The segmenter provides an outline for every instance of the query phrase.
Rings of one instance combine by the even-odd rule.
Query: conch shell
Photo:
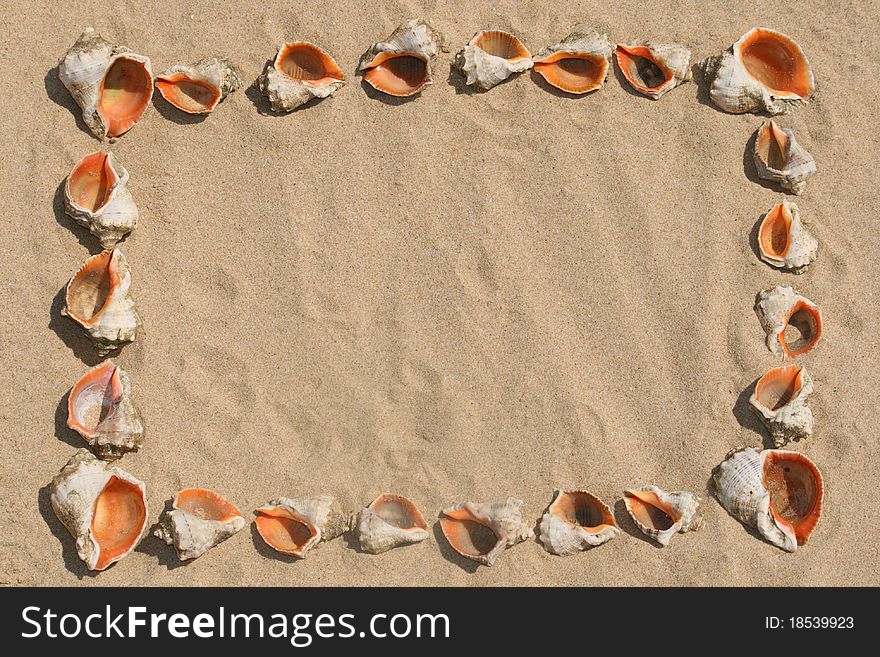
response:
[[[608,506],[590,492],[578,489],[558,489],[555,493],[555,497],[543,516],[539,528],[538,539],[547,551],[557,555],[569,555],[606,542],[617,536],[620,531]]]
[[[257,509],[256,526],[259,534],[268,545],[277,551],[300,558],[305,558],[308,552],[321,542],[331,540],[348,530],[349,518],[342,512],[333,496],[325,494],[295,499],[280,497]]]
[[[817,344],[821,336],[822,325],[821,314],[818,307],[806,298],[798,294],[790,286],[778,286],[761,292],[756,297],[755,312],[766,334],[766,345],[773,354],[786,358],[795,357],[808,352]],[[790,326],[799,331],[801,336],[790,343],[784,332]]]
[[[130,269],[121,251],[117,248],[110,251],[104,251],[89,258],[70,280],[66,288],[64,314],[83,327],[95,343],[99,354],[103,356],[124,344],[134,341],[140,322],[132,301],[128,295],[131,279]]]
[[[427,525],[417,506],[406,497],[390,494],[382,494],[359,513],[355,528],[362,551],[372,554],[378,554],[398,546],[418,543],[428,538]]]
[[[807,438],[812,434],[813,424],[813,415],[806,401],[813,390],[812,380],[805,368],[794,365],[785,365],[768,370],[757,382],[754,391],[749,401],[753,410],[768,429],[776,447],[781,447],[789,442]]]
[[[272,64],[268,65],[258,81],[260,90],[269,99],[272,110],[289,112],[315,98],[321,99],[331,96],[345,84],[343,72],[332,57],[319,47],[309,42],[299,41],[282,44]]]
[[[578,27],[560,42],[542,49],[532,58],[535,72],[541,75],[550,85],[570,94],[583,94],[599,89],[604,85],[610,65],[611,45],[607,38],[588,28]]]
[[[614,52],[615,58],[623,76],[635,90],[653,99],[658,99],[677,86],[690,79],[690,63],[691,51],[680,44],[664,44],[647,41],[641,44],[631,46],[618,44]]]
[[[148,513],[144,483],[122,470],[98,459],[85,449],[77,451],[51,483],[50,501],[57,517],[76,540],[76,549],[79,556],[90,570],[103,570],[128,554],[136,547],[146,533]]]
[[[667,492],[655,486],[649,486],[638,489],[624,491],[626,508],[641,531],[665,548],[675,534],[698,529],[701,523],[696,515],[700,500],[693,494],[687,491]]]
[[[704,62],[706,80],[710,85],[709,96],[718,107],[729,113],[764,112],[773,115],[785,112],[791,107],[803,103],[813,93],[815,86],[813,74],[809,63],[801,48],[787,35],[765,28],[753,28],[739,39],[730,49],[721,55],[709,58]]]
[[[154,532],[155,536],[174,547],[180,560],[195,559],[241,530],[247,524],[238,509],[217,493],[210,490],[199,488],[181,490],[174,498],[172,505],[173,509],[165,514]]]
[[[794,195],[800,195],[804,190],[807,178],[816,172],[816,164],[814,158],[796,141],[793,131],[787,128],[782,128],[772,119],[763,123],[757,130],[753,154],[757,174],[760,178],[778,183],[783,189],[791,191]]]
[[[131,400],[130,382],[124,370],[111,360],[107,360],[90,370],[76,382],[69,395],[67,426],[81,435],[102,459],[115,459],[130,451],[136,451],[142,445],[143,427],[140,417]]]
[[[240,86],[241,80],[229,61],[223,59],[212,58],[199,61],[192,65],[176,65],[156,76],[155,85],[165,100],[182,111],[191,114],[207,114],[212,112],[226,97]]]
[[[485,30],[477,33],[455,57],[453,63],[466,77],[466,84],[488,90],[505,80],[512,74],[519,73],[532,68],[533,62],[530,53],[515,35],[502,31],[494,30]]]
[[[816,465],[803,454],[786,450],[765,450],[759,453],[750,447],[733,453],[712,473],[717,499],[732,516],[749,526],[756,528],[767,541],[788,552],[794,552],[798,546],[806,544],[821,516],[823,492],[823,479]]]
[[[149,58],[132,52],[124,46],[115,46],[106,41],[92,27],[87,27],[57,65],[59,78],[81,109],[83,120],[95,136],[101,139],[118,137],[128,131],[140,118],[149,104],[153,91],[153,76]]]
[[[762,260],[772,266],[801,274],[816,257],[818,242],[801,223],[799,210],[796,204],[784,200],[775,205],[766,213],[759,228],[758,239],[759,252]]]
[[[443,533],[450,545],[458,554],[488,566],[492,565],[503,552],[507,548],[534,536],[533,530],[524,522],[522,513],[524,502],[512,497],[500,497],[484,503],[467,502],[458,504],[443,510],[439,522]]]
[[[411,19],[404,22],[390,35],[386,41],[373,44],[360,59],[359,69],[363,74],[363,80],[379,91],[397,97],[407,97],[418,93],[433,81],[432,73],[435,60],[443,44],[444,36],[423,20]]]
[[[139,211],[127,186],[129,175],[126,169],[112,154],[98,151],[87,155],[78,162],[66,179],[64,191],[66,214],[88,229],[100,242],[103,249],[111,249],[137,226]]]

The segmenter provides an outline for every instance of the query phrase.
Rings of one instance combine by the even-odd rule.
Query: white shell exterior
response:
[[[375,502],[368,507],[362,509],[357,518],[355,530],[362,551],[371,554],[377,554],[385,552],[395,547],[418,543],[428,538],[428,532],[420,526],[403,527],[387,522],[373,507]],[[419,512],[418,517],[423,525],[427,525]],[[418,509],[413,504],[412,508],[418,513]]]
[[[813,391],[812,379],[805,368],[800,368],[801,388],[793,398],[776,410],[766,407],[757,397],[757,387],[751,396],[749,402],[753,411],[761,420],[768,430],[776,448],[781,447],[790,442],[808,438],[812,435],[814,420],[812,412],[806,400]]]
[[[485,31],[479,31],[471,40],[454,58],[453,65],[461,71],[466,77],[466,84],[470,86],[476,86],[484,90],[488,90],[505,80],[512,75],[533,68],[533,61],[530,57],[512,61],[490,54],[474,44]]]
[[[600,88],[605,84],[610,66],[610,62],[612,51],[612,45],[607,36],[598,34],[595,30],[585,27],[578,26],[567,36],[558,43],[542,48],[532,59],[533,64],[547,59],[558,53],[587,54],[601,57],[605,59],[608,66],[601,82]]]
[[[491,529],[496,535],[497,541],[493,548],[485,555],[475,556],[459,553],[464,556],[490,567],[506,549],[520,542],[534,538],[534,531],[523,519],[524,501],[511,497],[500,497],[483,503],[468,502],[460,503],[444,509],[442,513],[447,516],[451,513],[464,509],[475,520]],[[450,543],[454,549],[458,550]]]
[[[100,241],[102,248],[111,249],[137,226],[139,211],[127,186],[129,175],[128,171],[114,155],[108,152],[107,160],[116,178],[116,182],[112,186],[106,202],[94,212],[87,208],[80,206],[72,196],[69,187],[70,175],[65,186],[65,213],[86,228]],[[83,161],[82,160],[74,167],[74,171]]]
[[[552,512],[553,506],[560,496],[567,493],[586,493],[586,491],[571,489],[556,489],[554,500],[542,517],[539,527],[538,539],[547,551],[555,555],[566,556],[600,545],[615,538],[620,532],[619,528],[615,526],[607,526],[598,532],[589,532],[583,527],[572,523]],[[607,506],[596,498],[599,503],[607,510]]]
[[[789,246],[785,255],[781,260],[773,257],[759,249],[761,259],[766,263],[776,268],[787,270],[796,273],[802,273],[816,259],[818,248],[818,241],[809,232],[801,221],[799,209],[795,203],[783,199],[782,204],[791,216],[791,223],[789,231]]]
[[[58,76],[82,111],[82,118],[93,134],[103,141],[107,136],[107,127],[97,108],[100,85],[107,71],[117,58],[121,56],[140,62],[144,65],[150,78],[153,77],[150,58],[134,53],[124,46],[115,46],[106,41],[91,27],[87,27],[58,64]]]
[[[796,195],[800,195],[804,190],[807,178],[816,173],[817,167],[814,158],[796,141],[793,131],[787,128],[782,128],[771,119],[763,123],[756,133],[755,145],[753,156],[757,174],[760,178],[778,183],[782,188]],[[776,134],[783,133],[787,138],[785,153],[785,166],[781,169],[775,168],[765,161],[759,152],[758,146],[761,133],[766,130],[771,130]]]
[[[235,534],[245,527],[247,521],[240,515],[224,521],[206,519],[178,508],[176,496],[172,510],[166,513],[153,533],[167,544],[174,546],[179,559],[183,561],[197,558]]]
[[[283,51],[284,44],[279,48],[275,59],[258,79],[259,88],[269,101],[273,111],[280,112],[290,112],[315,98],[322,99],[331,96],[344,86],[345,80],[340,80],[320,85],[311,84],[307,81],[294,79],[284,74],[278,70],[278,61]]]
[[[372,61],[380,54],[413,54],[420,55],[427,60],[427,80],[424,87],[433,83],[433,67],[438,54],[443,46],[445,39],[444,35],[436,30],[426,21],[419,19],[409,19],[400,24],[385,41],[374,43],[361,57],[358,70],[363,71],[369,68]]]
[[[241,84],[241,80],[235,69],[228,60],[219,58],[202,59],[192,65],[176,65],[160,73],[156,78],[161,78],[179,73],[184,74],[187,78],[209,84],[220,91],[220,97],[207,111],[199,113],[205,114],[209,113],[231,93],[238,89]]]
[[[146,509],[146,491],[144,483],[117,467],[111,466],[97,458],[84,448],[76,452],[51,483],[50,501],[57,517],[75,539],[77,553],[90,570],[95,570],[100,553],[100,547],[91,532],[91,525],[94,513],[95,502],[106,485],[113,476],[137,486],[142,492]],[[149,513],[147,509],[142,529],[138,538],[126,552],[118,556],[112,563],[124,557],[134,549],[147,532]]]
[[[647,48],[655,60],[660,63],[666,68],[672,77],[665,84],[654,90],[645,91],[638,89],[636,90],[653,99],[657,100],[676,87],[689,80],[691,76],[690,63],[691,51],[683,45],[672,43],[659,43],[651,41],[646,41],[637,45]]]
[[[782,357],[786,356],[779,338],[785,329],[791,311],[798,302],[803,300],[808,306],[816,307],[809,299],[798,294],[789,286],[777,286],[770,289],[761,291],[757,296],[755,307],[755,311],[760,323],[766,334],[766,345],[773,354]]]
[[[697,515],[700,499],[691,492],[683,491],[667,492],[656,486],[651,485],[637,489],[632,489],[625,491],[624,501],[627,509],[635,523],[641,531],[664,547],[668,545],[672,537],[676,534],[698,529],[701,523]],[[642,524],[636,516],[632,507],[631,496],[632,492],[646,492],[656,494],[660,502],[672,509],[680,518],[665,530],[659,530]]]
[[[731,113],[765,113],[774,115],[787,112],[790,108],[805,103],[800,97],[777,97],[770,89],[750,76],[739,55],[740,45],[750,38],[753,33],[758,29],[775,32],[766,28],[754,28],[742,36],[730,49],[718,56],[711,57],[704,61],[706,80],[710,85],[709,95],[714,104],[724,111]],[[813,82],[813,75],[810,69],[809,76]]]
[[[306,521],[315,528],[316,532],[303,546],[298,557],[305,558],[307,553],[323,541],[330,541],[349,530],[349,518],[341,510],[335,498],[327,493],[299,498],[280,497],[269,501],[269,503],[257,509],[257,512],[270,511],[277,508],[281,508],[297,518]]]

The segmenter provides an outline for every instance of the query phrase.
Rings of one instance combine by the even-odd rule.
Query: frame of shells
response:
[[[77,553],[90,570],[103,570],[131,552],[149,531],[145,484],[115,464],[119,458],[143,445],[143,425],[131,397],[131,384],[124,370],[109,358],[84,374],[70,391],[67,423],[92,449],[79,449],[51,482],[51,505],[76,542]],[[808,457],[781,447],[812,435],[813,417],[806,400],[814,388],[805,367],[785,363],[759,378],[749,402],[777,447],[758,452],[750,448],[733,451],[713,473],[715,497],[732,516],[755,529],[769,542],[789,552],[806,543],[821,515],[823,479]],[[137,225],[139,211],[127,186],[129,171],[109,152],[98,151],[82,158],[68,175],[64,189],[66,213],[92,233],[105,250],[87,259],[66,285],[64,314],[85,330],[102,357],[136,339],[140,321],[129,293],[132,274],[119,245]],[[568,94],[588,94],[603,87],[613,58],[631,89],[656,100],[690,78],[691,51],[681,45],[650,41],[617,45],[588,27],[579,26],[561,41],[532,54],[515,35],[496,30],[480,30],[451,61],[469,85],[485,90],[532,67],[548,84]],[[191,114],[208,114],[241,85],[241,78],[227,59],[213,58],[168,69],[154,78],[149,58],[105,41],[93,28],[86,29],[58,64],[58,76],[82,110],[83,121],[98,139],[116,139],[130,130],[148,107],[154,87],[174,107]],[[330,494],[297,498],[277,497],[255,511],[258,535],[277,552],[303,558],[311,549],[348,531],[355,532],[362,551],[374,554],[427,539],[427,524],[418,507],[405,496],[385,493],[357,513],[347,513]],[[813,74],[802,49],[790,38],[772,29],[753,28],[721,54],[702,61],[711,100],[724,112],[781,114],[805,102],[815,89]],[[402,97],[420,94],[430,83],[445,37],[424,20],[406,20],[384,40],[371,45],[360,59],[359,74],[379,93]],[[457,503],[441,511],[439,525],[450,546],[463,556],[489,566],[510,546],[534,537],[533,523],[523,518],[523,502],[510,496],[487,501]],[[276,112],[289,112],[311,101],[329,98],[346,84],[343,72],[328,52],[305,40],[283,43],[257,82]],[[195,488],[180,491],[152,533],[174,547],[180,560],[195,559],[241,530],[247,523],[237,508],[213,490]],[[568,555],[603,544],[621,533],[608,506],[586,489],[560,489],[538,523],[538,540],[552,554]],[[818,307],[786,285],[759,292],[754,307],[770,352],[784,361],[810,351],[820,339],[822,322]],[[664,547],[675,534],[699,528],[699,499],[692,493],[647,486],[624,491],[625,506],[640,530]],[[761,259],[772,267],[799,274],[815,260],[818,244],[801,222],[798,206],[784,199],[763,215],[758,238]],[[770,119],[758,127],[753,154],[758,176],[800,195],[817,165],[791,132]]]

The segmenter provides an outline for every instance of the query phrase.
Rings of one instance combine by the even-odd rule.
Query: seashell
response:
[[[217,493],[203,488],[193,488],[180,491],[174,498],[171,511],[166,512],[153,534],[175,548],[179,559],[183,561],[197,558],[240,531],[247,524],[238,509]]]
[[[616,537],[620,531],[608,506],[590,492],[578,489],[558,489],[552,502],[547,509],[541,520],[538,539],[547,551],[557,555],[570,555],[593,546],[598,546]]]
[[[84,157],[75,166],[66,179],[64,191],[66,214],[88,229],[100,242],[103,249],[111,249],[137,226],[139,211],[127,186],[129,175],[126,169],[112,154],[98,151]]]
[[[136,547],[146,533],[148,513],[144,483],[119,468],[98,459],[86,449],[79,449],[50,483],[50,500],[55,514],[75,539],[77,553],[90,570],[103,570],[128,554]]]
[[[315,98],[323,99],[332,95],[345,84],[343,72],[332,57],[316,45],[302,41],[281,44],[273,63],[268,65],[258,81],[261,92],[268,98],[273,110],[289,112]]]
[[[512,75],[532,68],[533,62],[530,53],[515,35],[502,31],[494,30],[485,30],[476,33],[465,47],[454,58],[453,65],[465,75],[467,85],[476,86],[484,90],[489,90]]]
[[[66,288],[65,307],[61,312],[84,328],[96,345],[98,353],[102,356],[135,339],[140,322],[132,301],[128,295],[131,279],[130,269],[121,251],[117,248],[110,251],[104,251],[89,258],[70,280]]]
[[[663,44],[650,41],[646,41],[641,44],[631,46],[618,44],[614,52],[615,59],[623,76],[635,90],[653,99],[658,99],[677,86],[690,79],[690,63],[691,51],[680,44]]]
[[[796,141],[792,130],[780,127],[771,119],[763,123],[757,131],[753,153],[757,176],[763,179],[778,183],[782,188],[796,195],[800,195],[805,187],[805,180],[816,172],[816,163],[812,156]]]
[[[295,499],[280,497],[257,509],[256,526],[259,534],[268,545],[277,551],[300,558],[305,558],[310,550],[323,541],[329,541],[347,531],[349,519],[341,510],[333,496],[325,494]]]
[[[359,513],[356,526],[356,531],[362,551],[372,554],[378,554],[398,546],[418,543],[428,538],[427,525],[417,506],[406,497],[390,494],[382,494]]]
[[[805,545],[820,519],[823,494],[823,479],[816,465],[807,457],[799,453],[786,450],[764,450],[759,453],[750,447],[733,453],[713,472],[713,483],[718,500],[731,515],[747,525],[757,529],[764,538],[781,549],[792,552],[800,545]]]
[[[795,273],[802,273],[816,257],[818,242],[806,229],[801,222],[799,210],[796,204],[784,200],[775,205],[766,213],[759,228],[758,239],[759,252],[762,260],[774,267],[789,270]]]
[[[136,451],[142,445],[143,427],[140,417],[131,400],[130,382],[126,373],[110,359],[90,370],[76,382],[69,395],[67,426],[80,434],[102,459],[115,459],[130,451]]]
[[[149,104],[153,91],[153,76],[149,58],[132,52],[124,46],[115,46],[106,41],[92,27],[87,27],[58,64],[58,76],[82,111],[83,120],[95,136],[101,139],[118,137],[128,131],[141,117]]]
[[[375,43],[365,52],[360,61],[359,70],[363,72],[363,80],[379,91],[396,97],[407,97],[418,93],[425,87],[433,82],[432,71],[436,57],[443,44],[444,37],[423,20],[411,19],[404,22],[388,37],[387,41]]]
[[[812,434],[813,424],[813,414],[805,402],[813,390],[812,380],[805,368],[794,365],[786,365],[771,369],[758,380],[749,401],[752,409],[768,429],[776,447],[781,447],[789,442],[807,438]]]
[[[484,503],[467,502],[458,504],[443,510],[439,522],[443,533],[452,548],[461,555],[490,567],[507,548],[534,536],[533,530],[524,522],[522,512],[524,502],[512,497],[500,497]]]
[[[766,343],[769,350],[776,355],[781,355],[785,358],[795,357],[808,352],[817,344],[821,336],[822,323],[820,309],[808,299],[796,293],[790,286],[777,286],[771,289],[762,291],[756,297],[755,311],[766,334]],[[800,334],[794,339],[786,336],[786,330],[790,327]]]
[[[601,36],[592,29],[579,27],[560,42],[542,49],[532,58],[535,72],[539,74],[552,86],[570,94],[583,94],[599,89],[604,85],[610,65],[611,45],[606,36]]]
[[[704,62],[706,82],[710,85],[709,96],[718,107],[729,113],[764,112],[774,115],[788,111],[791,107],[801,104],[813,93],[815,86],[813,74],[809,63],[801,48],[787,35],[765,28],[753,28],[739,39],[730,49],[721,55],[709,58]]]
[[[626,508],[641,531],[664,547],[668,545],[674,534],[699,529],[700,522],[696,515],[700,500],[693,494],[687,491],[667,492],[655,486],[649,486],[638,489],[624,491]]]
[[[199,61],[192,65],[176,65],[158,75],[154,84],[164,99],[175,107],[189,114],[207,114],[212,112],[226,97],[240,86],[241,80],[229,61],[224,59],[212,58]]]

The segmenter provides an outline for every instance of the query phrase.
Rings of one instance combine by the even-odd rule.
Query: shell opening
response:
[[[668,72],[655,61],[648,47],[630,47],[619,45],[614,51],[617,62],[625,78],[636,88],[642,91],[656,91],[672,79],[672,75]]]
[[[99,151],[86,156],[78,163],[69,176],[66,184],[69,197],[80,207],[94,213],[104,206],[109,199],[113,186],[118,180],[106,153]]]
[[[153,90],[153,84],[151,75],[145,64],[137,60],[122,55],[116,58],[107,70],[101,83],[97,108],[106,125],[106,135],[111,138],[120,136],[127,131],[137,122],[148,106]]]
[[[772,369],[759,379],[756,385],[755,396],[758,402],[772,411],[778,410],[786,405],[797,396],[803,385],[803,368],[793,365],[788,365]]]
[[[672,527],[676,521],[663,507],[664,506],[655,493],[651,492],[630,491],[625,494],[629,499],[631,512],[641,525],[660,531],[664,531]]]
[[[790,232],[793,219],[791,213],[784,203],[777,203],[766,215],[760,226],[758,239],[761,252],[767,257],[780,260],[786,256],[790,246]]]
[[[426,530],[427,526],[416,506],[408,499],[394,495],[383,495],[372,503],[369,507],[383,520],[393,526],[403,529],[421,528]]]
[[[146,520],[146,507],[141,489],[137,486],[113,475],[96,499],[90,533],[99,546],[99,554],[95,569],[102,570],[126,553],[140,537]]]
[[[240,515],[239,510],[217,493],[206,489],[194,488],[180,491],[174,500],[174,507],[205,520],[220,521],[227,521]]]
[[[606,75],[608,63],[604,57],[585,53],[558,53],[558,55],[542,61],[535,62],[535,70],[551,85],[569,93],[585,93],[600,87]]]
[[[756,149],[759,156],[762,160],[769,168],[781,171],[786,167],[788,160],[788,148],[789,136],[773,121],[769,121],[761,126],[758,136]]]
[[[364,72],[364,80],[378,90],[391,95],[403,97],[413,95],[422,89],[429,81],[428,63],[426,59],[411,53],[383,53],[378,56],[369,64],[369,68]]]
[[[787,356],[792,357],[806,353],[812,349],[818,341],[821,335],[821,318],[817,309],[801,300],[796,303],[790,313],[784,330],[779,337],[783,350]]]
[[[258,510],[258,515],[255,520],[259,534],[268,545],[279,552],[296,555],[300,555],[308,542],[318,534],[317,529],[309,523],[285,510],[276,508]]]
[[[592,494],[582,491],[562,492],[551,508],[551,513],[571,524],[592,531],[597,531],[606,526],[617,526],[607,506]]]
[[[484,31],[473,40],[473,45],[481,49],[488,54],[511,61],[516,61],[522,59],[529,59],[531,55],[518,38],[511,34],[501,31]]]
[[[68,426],[91,439],[97,437],[97,431],[101,424],[115,415],[123,392],[122,385],[117,366],[110,361],[106,362],[91,370],[75,384],[70,393],[68,404]]]
[[[791,40],[781,34],[767,30],[756,29],[739,47],[741,61],[749,75],[779,96],[793,96],[803,98],[809,95],[813,89],[809,66],[799,47]]]
[[[85,325],[95,322],[100,316],[106,305],[112,290],[119,282],[119,277],[113,262],[113,251],[104,251],[88,260],[84,266],[77,272],[68,287],[67,294],[67,310],[69,314]]]
[[[475,520],[466,512],[458,512],[453,515],[446,514],[447,517],[440,518],[441,529],[452,547],[461,554],[471,557],[481,557],[487,555],[498,543],[500,539],[491,528]]]
[[[286,44],[281,48],[274,65],[279,72],[292,79],[302,81],[315,86],[320,86],[344,79],[344,75],[332,57],[315,45],[303,42],[299,42],[291,44]]]
[[[207,113],[214,109],[220,100],[222,95],[218,87],[208,82],[191,78],[181,72],[172,75],[156,78],[156,86],[167,101],[176,107],[188,113],[196,114]]]
[[[770,507],[777,521],[790,527],[794,532],[798,545],[804,545],[818,522],[821,511],[823,483],[820,473],[814,464],[801,454],[793,453],[781,454],[770,452],[765,462],[763,476],[765,486],[770,494]]]

